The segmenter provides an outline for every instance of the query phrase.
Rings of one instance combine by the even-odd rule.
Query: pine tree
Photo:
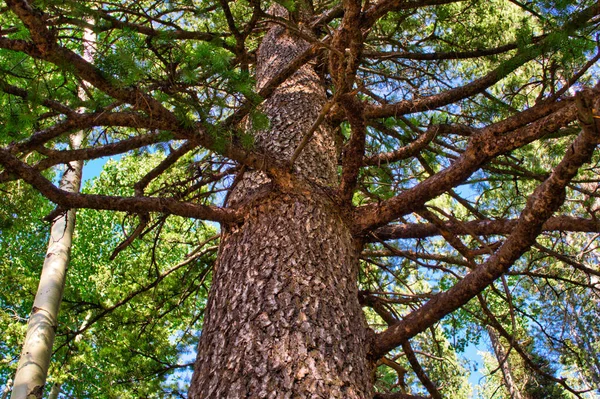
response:
[[[473,340],[468,329],[475,323],[489,324],[525,358],[529,355],[510,334],[516,333],[517,312],[528,314],[537,304],[526,300],[548,278],[590,295],[599,295],[587,277],[598,274],[587,240],[600,229],[590,202],[598,194],[582,184],[597,183],[597,145],[600,141],[600,91],[593,80],[600,55],[595,55],[600,9],[596,1],[541,2],[428,0],[234,2],[144,1],[111,3],[5,0],[0,28],[2,112],[0,182],[25,181],[58,206],[50,217],[78,208],[124,212],[139,220],[113,254],[113,259],[154,228],[160,230],[166,215],[220,223],[221,234],[188,398],[410,398],[413,394],[454,395],[463,372],[454,360],[432,364],[421,353],[441,359]],[[56,187],[43,173],[58,164],[124,154],[141,156],[166,154],[158,164],[133,182],[115,181],[111,192],[77,194]],[[399,372],[395,392],[376,392],[380,364]],[[83,28],[91,28],[97,36],[95,61],[80,56]],[[65,149],[65,138],[75,130],[86,130],[88,145],[80,149]],[[576,392],[582,384],[553,376],[554,371],[544,374],[567,391]],[[550,265],[537,268],[548,256],[567,266],[557,270]],[[90,83],[84,101],[76,93],[82,81]],[[567,234],[576,246],[555,251]],[[157,285],[165,272],[152,260]],[[114,304],[101,304],[96,315],[103,316]],[[133,285],[132,293],[150,290]],[[426,350],[413,352],[410,342]],[[477,301],[491,307],[473,307]]]

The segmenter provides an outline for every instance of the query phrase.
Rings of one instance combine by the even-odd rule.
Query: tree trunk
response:
[[[58,399],[59,395],[61,391],[62,384],[60,383],[54,383],[52,386],[48,399]]]
[[[496,331],[492,327],[488,326],[487,329],[495,355],[499,363],[499,366],[503,375],[503,378],[511,399],[523,399],[523,395],[521,393],[519,388],[515,382],[512,373],[508,357],[500,340]]]
[[[219,255],[207,307],[189,398],[368,398],[372,396],[372,380],[373,366],[368,359],[371,336],[358,301],[357,284],[359,245],[353,238],[341,212],[323,190],[296,192],[275,187],[263,173],[251,172],[245,175],[232,194],[229,205],[250,207],[242,225],[224,227]],[[256,133],[256,145],[281,160],[289,160],[305,134],[317,118],[326,101],[325,88],[311,65],[305,65],[277,89],[261,108],[271,121],[270,130]],[[315,186],[333,186],[337,184],[336,169],[337,151],[331,127],[322,125],[295,164],[300,174],[312,180]],[[259,88],[308,47],[308,43],[276,25],[265,36],[257,54],[257,84]]]
[[[55,220],[51,227],[50,239],[31,315],[28,324],[27,332],[15,378],[11,399],[19,399],[42,398],[44,388],[50,363],[53,345],[58,324],[58,314],[64,290],[66,274],[69,263],[73,232],[74,232],[76,210],[70,209]],[[79,192],[81,184],[83,161],[73,161],[68,163],[65,171],[61,179],[59,187],[68,192]],[[90,63],[94,55],[95,34],[89,29],[84,29],[83,35],[84,45],[84,51],[83,58]],[[69,136],[71,148],[76,149],[80,148],[84,137],[84,131],[79,131]],[[78,93],[81,99],[85,97],[85,92],[81,86]],[[57,386],[56,396],[60,390],[60,384],[54,384],[51,393],[52,394]]]
[[[75,221],[75,210],[71,209],[53,222],[51,229],[50,239],[37,292],[28,325],[27,332],[15,378],[11,399],[19,399],[42,398],[58,322],[57,318],[64,289],[66,273],[69,262],[72,238]],[[70,192],[78,192],[80,187],[82,170],[82,161],[70,162],[61,179],[60,188]],[[72,136],[72,148],[79,148],[83,134],[79,133]]]
[[[4,390],[3,388],[1,399],[6,399],[11,391],[12,383],[12,379],[9,379],[5,385]]]

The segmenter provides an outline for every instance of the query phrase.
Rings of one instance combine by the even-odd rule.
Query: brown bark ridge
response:
[[[357,283],[359,246],[355,243],[349,227],[332,200],[319,189],[311,191],[276,186],[261,172],[248,172],[235,189],[230,199],[230,206],[243,204],[247,210],[244,223],[224,228],[220,251],[209,297],[189,398],[368,398],[372,396],[373,364],[367,359],[372,337],[358,301]],[[325,91],[312,65],[306,64],[284,82],[261,107],[271,122],[269,130],[256,133],[256,145],[280,161],[288,161],[304,135],[312,126],[326,102]],[[314,136],[294,165],[296,172],[317,186],[335,185],[337,151],[331,129],[324,124],[314,132]],[[282,27],[274,25],[264,38],[257,55],[258,88],[308,47],[307,43]]]

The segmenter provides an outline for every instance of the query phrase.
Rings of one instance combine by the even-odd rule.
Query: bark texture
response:
[[[218,268],[215,274],[189,398],[370,398],[371,370],[367,358],[369,336],[357,298],[356,277],[357,272],[356,251],[349,231],[344,222],[328,204],[307,197],[273,193],[251,211],[242,227],[229,231],[223,239]]]
[[[319,188],[312,192],[275,187],[260,171],[245,174],[229,201],[231,206],[243,204],[248,207],[244,223],[224,229],[218,262],[213,281],[189,395],[190,399],[211,398],[367,398],[372,396],[372,365],[368,359],[371,337],[359,304],[357,290],[358,248],[344,219],[334,203]],[[271,122],[270,130],[256,133],[256,145],[280,160],[289,160],[304,134],[313,125],[326,101],[325,91],[312,66],[305,65],[279,87],[262,106]],[[314,137],[295,163],[296,171],[313,182],[315,187],[336,184],[337,150],[331,129],[323,124],[314,133]],[[266,35],[258,52],[257,71],[259,87],[308,47],[308,43],[276,25]]]

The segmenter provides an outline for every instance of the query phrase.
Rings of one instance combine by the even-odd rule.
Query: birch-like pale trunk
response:
[[[52,386],[48,399],[58,399],[58,397],[61,391],[62,384],[60,383],[54,383]]]
[[[4,390],[3,388],[1,399],[7,399],[9,392],[10,394],[12,383],[12,379],[9,379],[5,385]]]
[[[58,325],[58,315],[64,290],[66,274],[69,263],[76,213],[74,209],[70,209],[52,222],[50,238],[41,274],[40,281],[27,327],[27,332],[15,377],[11,399],[42,399],[51,358],[53,345]],[[73,161],[68,163],[59,185],[61,189],[70,192],[79,192],[81,184],[83,161]],[[91,61],[93,57],[93,49],[90,44],[94,42],[95,36],[91,30],[85,29],[84,34],[84,57],[87,61]],[[79,149],[83,140],[83,130],[70,135],[71,149]],[[84,91],[80,89],[80,97]]]
[[[60,392],[61,394],[62,385],[64,385],[60,382],[54,382],[49,394],[48,399],[58,399]],[[89,312],[88,313],[78,330],[83,332],[86,328],[93,313]],[[76,348],[78,343],[82,340],[84,334],[77,334],[74,339],[75,347]]]
[[[37,291],[28,325],[27,332],[15,378],[11,399],[25,399],[42,398],[45,383],[50,362],[55,335],[58,324],[58,314],[64,289],[66,274],[69,262],[73,234],[75,223],[75,210],[71,209],[56,219],[51,226],[50,239]],[[70,192],[78,192],[80,188],[83,162],[75,161],[69,163],[61,179],[60,188]],[[71,137],[72,148],[78,148],[82,138],[82,131]]]

